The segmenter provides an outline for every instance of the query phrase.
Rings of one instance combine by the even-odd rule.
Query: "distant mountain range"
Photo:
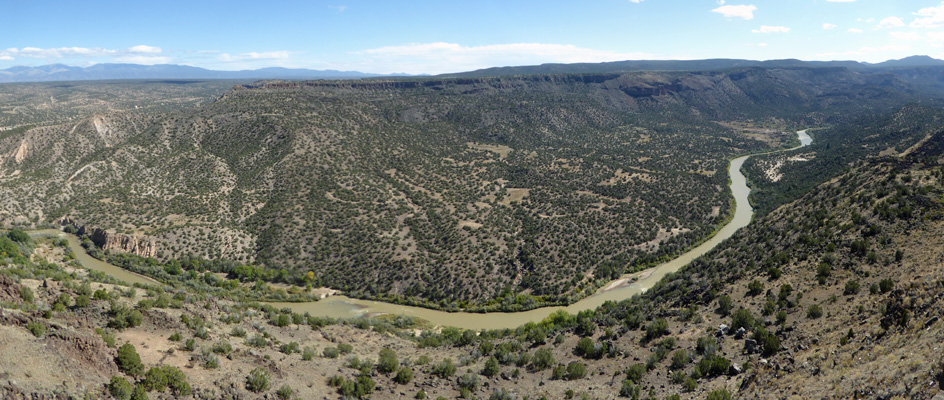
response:
[[[25,82],[142,79],[286,79],[301,80],[324,79],[340,80],[385,77],[408,77],[413,75],[403,74],[376,74],[353,71],[294,69],[274,67],[253,70],[227,71],[211,70],[197,67],[170,64],[154,65],[122,64],[98,64],[88,67],[77,67],[60,64],[51,64],[37,67],[17,66],[0,70],[0,83]],[[701,71],[745,67],[781,68],[786,67],[842,67],[854,70],[869,70],[924,67],[944,67],[944,61],[926,56],[914,56],[880,63],[866,63],[854,61],[806,61],[791,59],[761,61],[737,59],[673,60],[635,60],[599,63],[549,64],[526,66],[496,67],[466,72],[439,75],[439,77],[477,77],[546,74],[607,73],[647,70],[660,71]]]
[[[598,63],[546,64],[530,66],[496,67],[460,73],[440,75],[446,77],[476,77],[545,74],[586,73],[607,73],[652,70],[650,71],[702,71],[746,67],[782,68],[787,67],[842,67],[854,70],[883,69],[905,67],[944,67],[944,60],[935,59],[928,56],[912,56],[903,59],[886,61],[879,63],[866,63],[854,61],[805,61],[794,59],[771,60],[763,61],[736,59],[672,60],[634,60]]]
[[[37,67],[17,66],[0,71],[0,82],[27,82],[138,79],[358,79],[383,76],[404,76],[402,75],[387,75],[373,74],[351,71],[296,69],[273,67],[253,70],[227,71],[212,70],[196,67],[170,64],[154,65],[122,64],[98,64],[88,67],[77,67],[60,64],[51,64]]]

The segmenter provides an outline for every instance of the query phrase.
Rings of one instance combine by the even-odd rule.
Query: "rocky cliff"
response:
[[[72,225],[77,227],[79,235],[86,235],[98,246],[106,251],[123,252],[145,257],[157,257],[158,246],[156,240],[150,237],[119,233],[97,227],[84,225],[69,218],[63,218],[59,220],[59,225]]]

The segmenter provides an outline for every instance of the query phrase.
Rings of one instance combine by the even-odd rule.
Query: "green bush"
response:
[[[740,328],[751,329],[754,323],[754,319],[750,311],[743,308],[739,308],[733,315],[730,329],[735,331]]]
[[[192,392],[186,376],[179,368],[167,365],[153,367],[148,370],[142,383],[147,390],[162,392],[169,388],[175,396],[187,396]]]
[[[692,361],[691,353],[687,350],[681,349],[676,351],[675,351],[671,359],[671,369],[678,370],[683,368]]]
[[[456,372],[456,367],[451,359],[452,358],[446,358],[441,362],[433,368],[433,373],[441,378],[447,378],[453,376]]]
[[[854,295],[859,293],[860,289],[860,285],[857,281],[853,280],[851,280],[846,282],[845,287],[843,293],[845,295]]]
[[[697,378],[717,376],[726,374],[731,364],[731,362],[725,358],[719,355],[705,356],[695,367],[693,374],[693,377]]]
[[[113,397],[118,400],[128,400],[131,398],[134,388],[125,378],[117,376],[112,376],[111,380],[107,387]]]
[[[395,352],[388,348],[383,348],[380,352],[377,367],[378,372],[385,374],[388,374],[396,371],[399,365],[399,361]]]
[[[130,400],[150,400],[148,395],[147,390],[144,385],[139,383],[140,384],[135,385]]]
[[[35,337],[40,338],[44,336],[46,332],[46,326],[43,322],[39,321],[32,321],[27,324],[27,328]]]
[[[627,380],[635,384],[639,384],[648,371],[646,365],[642,364],[635,364],[626,369],[626,380]]]
[[[261,368],[255,368],[250,372],[245,381],[247,390],[249,390],[255,393],[260,393],[268,389],[269,385],[269,375],[267,371]]]
[[[567,365],[566,370],[566,376],[568,380],[573,380],[582,379],[586,377],[587,373],[587,368],[585,364],[577,362],[572,362]]]
[[[710,391],[707,397],[707,400],[732,400],[732,394],[726,390],[722,389],[720,390]]]
[[[21,286],[20,289],[20,296],[22,300],[28,303],[32,303],[34,301],[35,297],[33,292],[29,287],[25,286]]]
[[[349,344],[343,343],[339,343],[337,346],[338,351],[342,354],[350,354],[353,350],[353,346]]]
[[[406,384],[410,382],[413,378],[413,372],[411,368],[404,366],[399,368],[393,380],[399,384]]]
[[[646,333],[644,339],[647,342],[656,339],[665,335],[669,334],[669,330],[667,321],[663,318],[659,318],[651,322],[646,328]]]
[[[145,366],[141,361],[140,357],[135,348],[132,344],[126,343],[119,348],[117,356],[115,360],[119,370],[131,376],[141,376],[145,371]]]
[[[293,389],[290,386],[286,385],[282,385],[276,392],[277,397],[282,400],[287,400],[291,399],[294,393]]]
[[[323,357],[332,359],[337,358],[340,354],[339,350],[335,347],[326,347],[323,351]]]
[[[640,398],[641,387],[636,385],[636,383],[629,379],[627,379],[622,382],[622,385],[619,391],[619,396],[623,397],[627,397],[636,400]]]
[[[532,371],[541,371],[551,367],[556,363],[555,359],[551,350],[546,348],[542,348],[535,351],[534,356],[531,361],[531,365],[530,366]]]
[[[821,317],[823,315],[823,311],[820,305],[816,304],[811,304],[808,308],[807,313],[807,317],[813,319],[817,319]]]
[[[494,357],[489,357],[486,361],[484,365],[483,369],[481,373],[482,375],[490,378],[496,376],[500,371],[499,365],[497,361]]]

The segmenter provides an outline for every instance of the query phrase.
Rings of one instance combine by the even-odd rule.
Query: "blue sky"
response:
[[[383,0],[243,1],[42,1],[0,0],[0,9],[6,17],[0,27],[0,68],[57,63],[81,66],[112,62],[187,64],[211,69],[234,70],[275,66],[387,73],[445,73],[497,66],[537,64],[551,62],[595,62],[634,59],[685,59],[718,58],[882,61],[920,54],[944,59],[944,3],[940,0],[750,0],[605,0],[571,1],[546,0],[406,1]]]

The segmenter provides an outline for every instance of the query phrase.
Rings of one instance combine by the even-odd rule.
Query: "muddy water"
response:
[[[751,222],[753,211],[748,200],[750,190],[747,185],[745,176],[740,171],[748,156],[744,156],[732,160],[729,165],[730,187],[735,200],[735,212],[732,220],[707,241],[674,259],[648,270],[635,281],[629,284],[620,284],[628,280],[630,276],[624,276],[604,286],[612,289],[599,291],[595,294],[568,306],[540,308],[528,311],[507,313],[455,313],[367,300],[353,299],[338,294],[316,302],[296,303],[270,303],[277,308],[286,307],[301,313],[307,312],[312,315],[339,318],[348,318],[366,314],[392,314],[413,316],[427,320],[436,325],[451,326],[468,329],[495,329],[514,328],[526,323],[540,321],[559,309],[572,314],[597,307],[608,301],[619,301],[644,292],[652,287],[667,274],[676,271],[696,258],[708,252],[737,231]],[[75,251],[78,259],[86,267],[104,272],[128,282],[155,283],[152,279],[133,273],[93,258],[86,253],[75,236],[52,230],[31,231],[33,236],[45,234],[65,237]],[[791,150],[806,146],[812,142],[812,138],[804,130],[797,132],[801,144]]]
[[[103,272],[118,279],[132,284],[136,283],[151,284],[160,284],[160,282],[146,276],[131,272],[111,264],[97,259],[89,255],[81,245],[79,240],[76,236],[54,229],[39,230],[29,231],[30,236],[34,237],[43,236],[47,236],[65,238],[68,242],[70,247],[74,252],[77,260],[85,267],[89,269]]]

